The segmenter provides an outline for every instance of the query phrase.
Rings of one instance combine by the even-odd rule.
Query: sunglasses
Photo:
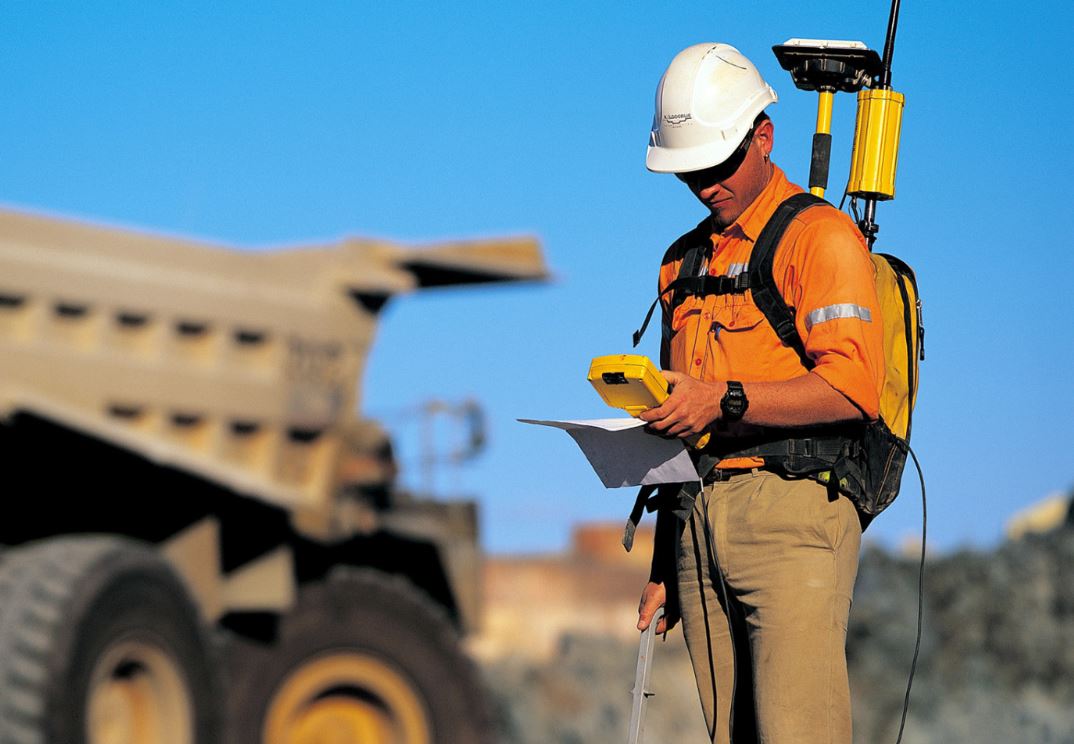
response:
[[[723,181],[735,174],[741,165],[745,158],[752,140],[755,130],[751,127],[741,143],[731,155],[724,161],[718,164],[702,170],[674,174],[678,179],[695,191]]]

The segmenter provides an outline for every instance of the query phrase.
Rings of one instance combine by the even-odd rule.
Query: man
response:
[[[784,346],[748,291],[684,297],[672,304],[673,292],[662,296],[665,326],[662,354],[672,392],[664,404],[641,415],[657,433],[685,438],[711,431],[707,452],[723,457],[708,474],[685,520],[664,509],[659,513],[652,575],[641,596],[638,628],[647,628],[657,607],[668,603],[659,633],[681,620],[712,742],[742,742],[851,744],[851,714],[845,655],[845,637],[862,531],[854,504],[813,477],[790,475],[779,457],[736,456],[750,445],[847,430],[877,417],[883,376],[883,333],[872,268],[864,240],[848,216],[825,204],[802,211],[789,225],[775,252],[773,274],[783,300],[791,307],[811,370],[794,349]],[[744,272],[759,234],[783,200],[800,191],[771,160],[775,127],[763,110],[778,99],[749,60],[726,44],[698,44],[677,54],[661,80],[647,161],[650,171],[675,174],[710,211],[704,221],[668,248],[658,279],[662,293],[680,274],[683,262],[699,242],[705,248],[701,274],[735,276]]]

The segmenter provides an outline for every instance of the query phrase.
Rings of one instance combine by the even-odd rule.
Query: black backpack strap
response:
[[[673,317],[671,313],[667,312],[666,307],[662,306],[661,321],[661,338],[659,354],[660,369],[670,369],[671,365],[671,340],[674,334],[673,323],[672,324]]]
[[[690,279],[697,276],[704,260],[706,251],[705,246],[695,239],[686,252],[680,265],[678,277],[667,286],[661,290],[649,308],[641,326],[632,334],[633,347],[637,347],[647,328],[657,305],[669,293],[682,289],[686,289]],[[691,237],[698,228],[683,237]],[[676,295],[672,294],[673,303]]]
[[[631,551],[637,527],[642,518],[644,511],[660,511],[672,514],[681,521],[687,521],[693,508],[694,501],[702,488],[702,481],[711,471],[720,460],[720,456],[706,452],[692,454],[699,477],[698,480],[681,483],[666,483],[659,486],[645,485],[640,488],[634,506],[625,526],[622,542],[627,552]]]
[[[657,489],[657,485],[643,485],[639,490],[636,500],[625,526],[623,536],[621,541],[626,551],[631,552],[636,530],[642,518],[644,509],[651,498]]]
[[[849,438],[844,435],[830,435],[817,434],[809,436],[774,440],[741,449],[724,456],[725,458],[762,457],[788,457],[831,458],[833,462],[836,457],[843,453]]]
[[[782,297],[776,284],[773,272],[774,260],[777,247],[791,221],[804,210],[828,202],[807,192],[793,195],[781,203],[762,231],[752,250],[747,272],[754,302],[774,329],[783,344],[794,349],[807,369],[812,369],[815,365],[806,353],[803,342],[796,328],[794,311]]]
[[[704,246],[694,246],[688,251],[681,264],[678,277],[664,288],[650,306],[641,327],[633,333],[633,346],[637,346],[645,332],[657,305],[666,294],[672,293],[669,306],[665,311],[663,342],[669,338],[670,318],[676,308],[689,296],[721,295],[735,293],[743,293],[750,288],[748,272],[743,272],[736,276],[713,276],[706,274],[699,275],[705,256]]]

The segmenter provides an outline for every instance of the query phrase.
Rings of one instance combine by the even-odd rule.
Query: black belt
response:
[[[732,477],[753,472],[756,468],[723,468],[714,467],[710,471],[702,480],[705,485],[711,485],[712,483],[729,481]]]

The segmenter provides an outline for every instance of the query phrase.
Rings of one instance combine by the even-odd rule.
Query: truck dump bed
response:
[[[0,209],[0,414],[31,413],[287,509],[314,515],[327,509],[338,475],[342,436],[355,420],[362,374],[381,308],[391,296],[430,286],[541,279],[547,274],[539,249],[532,239],[473,241],[408,248],[385,241],[362,240],[262,251],[241,251],[202,242],[95,226]]]

